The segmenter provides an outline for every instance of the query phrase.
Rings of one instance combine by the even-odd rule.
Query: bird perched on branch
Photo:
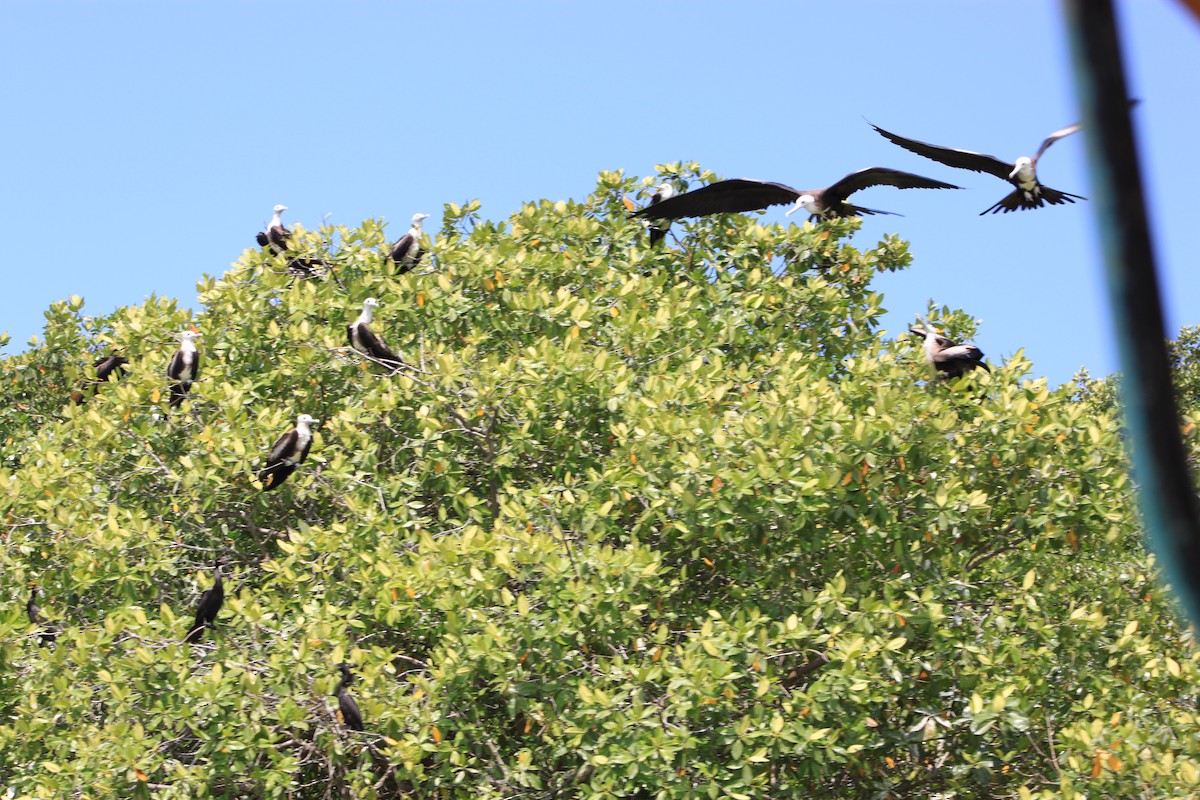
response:
[[[200,356],[194,340],[203,335],[194,331],[184,331],[181,335],[181,346],[175,353],[169,363],[166,374],[174,382],[170,388],[170,407],[177,407],[186,399],[192,383],[198,379],[200,366]]]
[[[975,368],[981,367],[990,374],[990,369],[983,360],[984,355],[978,347],[971,343],[959,344],[939,334],[924,320],[918,317],[924,327],[910,326],[910,332],[924,339],[924,348],[927,363],[937,371],[940,377],[948,379],[960,377]]]
[[[128,361],[124,356],[112,354],[100,358],[93,363],[96,375],[94,379],[81,381],[80,389],[72,391],[70,395],[72,402],[78,405],[84,403],[89,395],[84,393],[89,388],[105,382],[111,377],[115,380],[124,374],[124,368]]]
[[[363,731],[363,720],[357,703],[346,688],[353,682],[353,676],[350,670],[350,664],[342,663],[337,666],[342,676],[336,688],[335,692],[338,702],[342,720],[346,727],[356,731]]]
[[[268,491],[283,483],[306,458],[312,443],[312,433],[310,425],[320,422],[306,414],[299,414],[294,428],[279,438],[267,458],[266,464],[259,472],[259,478],[263,485],[263,491]]]
[[[362,311],[355,321],[347,326],[348,341],[352,348],[373,360],[393,369],[401,365],[401,361],[369,326],[373,321],[373,310],[380,305],[375,298],[367,298],[363,303]]]
[[[214,561],[213,585],[203,592],[197,606],[194,622],[185,639],[187,643],[197,643],[202,639],[205,628],[210,627],[215,627],[215,620],[224,602],[224,590],[222,574],[222,561],[219,556]]]
[[[420,245],[421,227],[422,221],[431,215],[423,213],[415,213],[412,218],[410,230],[390,248],[388,256],[398,267],[398,274],[404,274],[417,267],[424,252]]]

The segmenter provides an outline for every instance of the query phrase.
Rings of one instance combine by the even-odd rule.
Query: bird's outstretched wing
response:
[[[720,213],[736,213],[764,209],[773,205],[794,203],[802,194],[796,190],[780,183],[738,178],[719,181],[648,206],[634,213],[635,216],[651,219],[675,219],[704,216]]]
[[[922,156],[956,168],[991,174],[1002,179],[1007,180],[1014,167],[1013,163],[1004,161],[993,156],[966,150],[944,147],[909,139],[892,133],[872,124],[873,128],[881,135],[901,147]]]
[[[823,190],[823,199],[827,205],[844,202],[850,194],[868,187],[884,185],[902,189],[922,188],[929,189],[959,189],[960,187],[941,181],[894,169],[881,167],[869,167],[850,174]],[[888,212],[870,212],[874,213],[890,213]]]
[[[1082,123],[1077,123],[1062,128],[1052,133],[1043,141],[1033,159],[1035,163],[1049,146],[1060,139],[1079,131],[1082,127]]]

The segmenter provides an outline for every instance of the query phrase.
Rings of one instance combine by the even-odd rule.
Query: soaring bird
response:
[[[900,188],[957,189],[961,187],[909,173],[882,167],[871,167],[850,174],[826,188],[800,191],[783,184],[749,179],[728,179],[649,205],[633,214],[649,219],[674,219],[703,216],[712,214],[761,210],[773,205],[793,203],[788,215],[802,209],[809,212],[811,220],[850,216],[880,214],[897,215],[891,212],[870,209],[846,203],[848,196],[864,188],[882,185]]]
[[[349,728],[355,731],[364,731],[361,713],[355,700],[349,693],[347,688],[353,681],[353,676],[350,670],[350,665],[346,663],[340,663],[338,668],[342,676],[335,690],[343,723]]]
[[[991,174],[1012,184],[1016,189],[979,215],[1040,208],[1045,204],[1055,205],[1074,202],[1085,197],[1050,188],[1040,183],[1036,174],[1037,162],[1048,147],[1058,140],[1078,131],[1082,125],[1077,123],[1060,129],[1050,134],[1043,142],[1033,157],[1021,156],[1013,162],[1007,162],[992,156],[966,150],[938,146],[902,137],[871,124],[877,132],[902,148],[952,167]]]
[[[675,196],[675,190],[672,184],[664,182],[657,186],[649,201],[649,206],[656,205]],[[664,240],[671,224],[667,222],[659,225],[649,224],[649,243],[652,248]]]
[[[37,602],[37,598],[41,588],[35,585],[31,589],[31,595],[26,605],[27,615],[30,623],[39,627],[39,646],[45,646],[51,644],[55,641],[57,633],[45,624],[45,620],[41,613],[41,609]]]
[[[128,361],[125,357],[116,354],[100,357],[94,364],[96,375],[95,379],[82,381],[79,390],[72,391],[70,395],[72,400],[76,404],[83,404],[86,400],[85,390],[89,387],[105,382],[111,377],[115,379],[121,377],[124,372],[124,368]]]
[[[960,377],[976,367],[981,367],[990,373],[990,369],[983,360],[985,354],[974,344],[959,344],[939,334],[927,323],[921,320],[925,328],[910,326],[910,332],[923,338],[926,360],[938,373],[940,377],[948,379]]]
[[[174,354],[169,363],[166,374],[168,378],[175,382],[170,386],[170,407],[177,407],[186,399],[192,383],[198,379],[201,359],[194,340],[203,335],[193,331],[184,331],[181,335],[181,346]]]
[[[224,589],[221,568],[222,562],[219,556],[214,562],[213,585],[203,592],[198,603],[193,624],[185,639],[186,643],[196,643],[201,640],[205,628],[213,627],[218,613],[223,605],[224,597]]]
[[[412,227],[390,249],[388,256],[399,268],[397,274],[405,274],[416,267],[424,253],[420,246],[421,227],[422,221],[431,215],[423,213],[415,213],[412,218]]]
[[[371,329],[369,325],[373,320],[373,310],[380,305],[375,298],[367,298],[363,303],[362,311],[355,321],[347,326],[347,331],[349,343],[353,349],[390,368],[398,367],[401,363],[401,359],[392,352],[388,347]]]
[[[286,252],[291,232],[283,224],[281,220],[281,213],[289,209],[281,204],[277,204],[273,210],[273,216],[266,230],[257,234],[256,239],[259,245],[263,247],[270,247],[275,254]]]
[[[259,472],[259,478],[263,485],[263,491],[268,491],[283,483],[306,458],[312,443],[312,432],[309,426],[320,422],[306,414],[299,414],[294,428],[279,438],[267,458],[266,464]]]

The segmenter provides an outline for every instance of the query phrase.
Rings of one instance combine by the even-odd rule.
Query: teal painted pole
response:
[[[1090,196],[1103,246],[1105,275],[1119,349],[1122,376],[1121,394],[1141,518],[1154,551],[1194,623],[1200,620],[1200,506],[1189,474],[1171,376],[1155,261],[1147,216],[1118,33],[1112,0],[1063,0],[1091,177]]]

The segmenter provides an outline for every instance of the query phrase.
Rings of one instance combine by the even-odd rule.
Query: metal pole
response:
[[[1154,256],[1147,218],[1116,20],[1112,0],[1063,0],[1086,139],[1092,188],[1090,192],[1102,241],[1107,285],[1119,345],[1122,399],[1140,511],[1151,544],[1193,621],[1200,621],[1200,507],[1188,470],[1172,383]]]

